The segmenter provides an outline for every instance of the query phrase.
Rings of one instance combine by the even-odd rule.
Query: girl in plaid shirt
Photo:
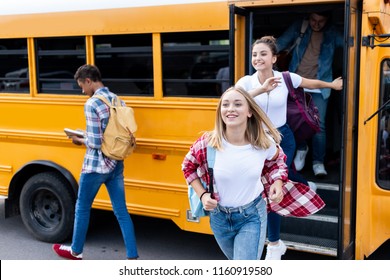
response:
[[[263,112],[248,93],[242,89],[233,87],[227,90],[222,96],[218,105],[214,130],[203,135],[191,147],[183,162],[182,167],[187,183],[192,186],[201,199],[205,210],[210,211],[210,225],[218,244],[228,259],[253,259],[260,259],[265,242],[267,218],[266,201],[261,197],[264,187],[260,177],[266,160],[276,160],[279,156],[280,149],[278,145],[281,139],[280,135]],[[268,194],[271,201],[280,202],[283,198],[282,184],[287,178],[287,169],[283,160],[277,168],[272,170],[273,182],[269,189]],[[212,198],[211,194],[204,190],[200,178],[208,183],[207,164],[207,145],[214,147],[216,151],[214,170],[215,182],[219,195],[219,201]]]
[[[319,196],[305,184],[290,181],[287,174],[286,157],[279,145],[281,139],[279,133],[273,126],[268,118],[246,91],[238,87],[232,87],[223,94],[218,104],[214,131],[204,133],[190,148],[182,163],[182,169],[187,183],[192,186],[201,199],[205,210],[209,211],[210,225],[218,244],[228,259],[260,259],[265,242],[267,219],[267,212],[272,211],[284,216],[304,217],[315,213],[326,205]],[[209,179],[207,159],[207,145],[216,149],[214,172],[214,183],[218,188],[219,200],[213,199],[210,194],[202,187],[201,179],[209,186]]]

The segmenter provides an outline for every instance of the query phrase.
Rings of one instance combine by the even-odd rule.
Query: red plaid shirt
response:
[[[315,213],[324,207],[326,205],[319,196],[306,185],[288,180],[287,175],[287,167],[285,163],[286,156],[280,147],[278,158],[275,160],[266,160],[262,172],[261,177],[265,190],[262,195],[266,199],[268,211],[273,211],[282,216],[287,216],[304,217]],[[183,160],[182,167],[183,173],[188,185],[193,181],[198,178],[209,184],[207,157],[207,138],[205,133],[191,146],[189,151]],[[284,196],[283,200],[279,203],[269,201],[266,194],[269,193],[270,187],[278,178],[284,182],[283,191]]]

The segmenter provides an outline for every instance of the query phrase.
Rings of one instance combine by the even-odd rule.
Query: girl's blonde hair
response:
[[[239,87],[233,86],[226,90],[221,97],[218,104],[216,114],[215,125],[214,130],[208,133],[208,140],[210,145],[218,150],[222,150],[222,139],[226,137],[226,125],[223,121],[221,114],[222,101],[225,94],[230,91],[234,90],[243,95],[249,106],[249,110],[252,114],[252,116],[248,118],[246,131],[245,132],[245,136],[252,146],[264,149],[271,147],[272,142],[271,137],[278,145],[281,140],[281,136],[277,129],[273,125],[265,113],[257,104],[247,91]]]

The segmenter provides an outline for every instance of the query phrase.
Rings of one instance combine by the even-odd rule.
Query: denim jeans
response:
[[[319,112],[320,122],[320,131],[312,137],[312,164],[324,163],[326,152],[326,122],[325,124],[327,108],[328,99],[324,99],[321,93],[311,93],[314,104],[317,106]],[[307,143],[299,143],[297,150],[305,150],[307,146]]]
[[[292,131],[289,126],[286,124],[278,128],[278,130],[282,136],[282,140],[280,144],[281,147],[287,158],[286,163],[287,167],[290,167],[292,163],[295,151],[296,145],[294,135]]]
[[[288,178],[293,181],[296,182],[300,182],[305,184],[308,185],[308,184],[307,180],[298,173],[295,169],[291,167],[293,160],[296,146],[295,145],[295,140],[294,135],[292,131],[286,123],[284,126],[278,128],[278,130],[282,135],[282,140],[280,144],[281,147],[286,155],[287,159],[286,160],[286,164],[289,170],[288,171]]]
[[[76,201],[75,219],[74,224],[72,246],[71,244],[72,251],[78,254],[83,252],[84,245],[89,224],[90,214],[93,201],[98,191],[103,183],[105,184],[109,194],[114,213],[119,223],[124,241],[126,249],[127,258],[137,258],[138,256],[134,229],[132,221],[126,207],[124,187],[123,169],[124,169],[123,161],[118,161],[115,169],[111,172],[106,174],[94,173],[82,173],[80,178],[77,202]]]
[[[266,214],[266,205],[264,200],[261,195],[250,203],[241,207],[227,208],[218,205],[214,210],[210,212],[210,225],[219,246],[225,255],[230,260],[258,260],[261,258],[264,246],[266,234],[267,215]]]
[[[283,125],[284,126],[277,128],[282,135],[282,140],[280,145],[287,157],[286,163],[288,168],[288,178],[293,181],[298,182],[304,183],[304,184],[308,185],[307,180],[301,176],[298,172],[291,167],[295,151],[295,139],[292,131],[287,124]],[[281,216],[274,212],[268,212],[268,231],[267,233],[269,242],[277,242],[280,238],[280,234]]]

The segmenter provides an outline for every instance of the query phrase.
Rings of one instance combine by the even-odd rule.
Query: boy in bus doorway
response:
[[[53,249],[59,256],[68,259],[77,260],[81,260],[85,241],[89,223],[91,207],[95,197],[102,184],[105,184],[110,197],[114,213],[119,223],[124,240],[128,260],[138,258],[134,228],[133,224],[127,209],[125,200],[124,179],[123,171],[124,167],[123,161],[112,160],[108,158],[102,153],[101,146],[103,137],[103,133],[107,125],[110,111],[108,106],[102,100],[92,97],[100,95],[111,101],[117,96],[108,90],[109,89],[103,85],[100,72],[96,66],[88,65],[83,65],[77,71],[74,77],[78,84],[81,88],[83,93],[90,97],[85,104],[84,109],[86,120],[86,132],[84,137],[70,136],[74,144],[79,145],[85,145],[87,149],[86,152],[79,182],[79,187],[76,205],[72,244],[68,246],[60,244],[54,244]]]
[[[308,19],[299,20],[291,25],[277,40],[277,47],[279,52],[289,49],[292,56],[289,66],[289,71],[309,79],[316,79],[331,82],[333,78],[332,69],[333,60],[336,48],[343,47],[343,36],[329,20],[331,14],[328,10],[324,12],[314,12],[310,14]],[[319,111],[320,119],[320,131],[313,136],[312,141],[312,167],[315,176],[326,176],[327,172],[325,168],[324,163],[326,152],[326,138],[325,123],[328,100],[331,92],[331,88],[321,88],[311,89],[305,88],[305,91],[311,94],[314,102]],[[305,164],[305,159],[309,149],[306,143],[297,143],[297,151],[294,160],[294,164],[297,171],[302,170]]]

